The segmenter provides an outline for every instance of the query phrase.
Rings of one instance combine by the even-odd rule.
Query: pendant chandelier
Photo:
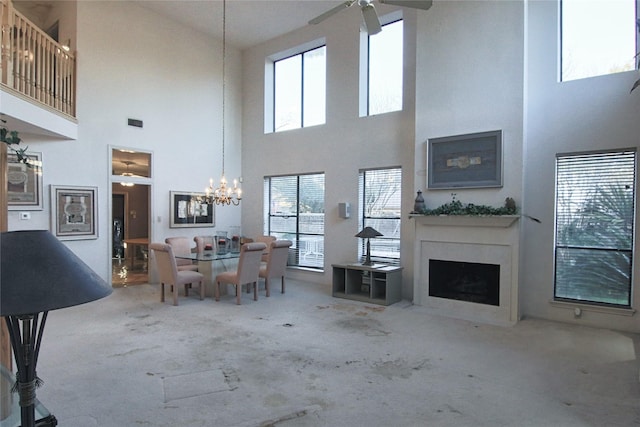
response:
[[[226,0],[223,0],[223,39],[222,46],[223,50],[222,67],[222,174],[219,185],[216,189],[213,185],[213,179],[210,179],[209,186],[206,190],[207,199],[218,205],[239,205],[242,198],[242,190],[238,185],[238,180],[234,178],[233,187],[228,187],[225,175],[225,114],[226,76]]]

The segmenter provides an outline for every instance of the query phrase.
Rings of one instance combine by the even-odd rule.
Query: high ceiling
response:
[[[229,44],[241,49],[249,47],[307,25],[309,20],[344,2],[346,0],[226,0],[226,37]],[[222,39],[223,0],[130,0],[135,4],[217,38]],[[14,0],[14,4],[20,11],[28,11],[29,16],[45,21],[52,8],[53,0]]]
[[[309,20],[344,2],[340,0],[227,0],[226,9],[226,35],[227,43],[241,49],[249,47],[284,34],[296,29],[306,26]],[[223,4],[222,0],[135,0],[139,6],[169,17],[176,21],[220,39],[222,38]]]

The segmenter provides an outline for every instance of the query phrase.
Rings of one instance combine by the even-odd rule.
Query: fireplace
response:
[[[500,265],[490,264],[465,262],[438,260],[430,259],[429,264],[429,296],[499,306],[499,289]]]
[[[518,321],[518,277],[519,239],[518,216],[475,217],[471,216],[414,216],[416,236],[414,254],[414,286],[413,301],[415,305],[422,306],[435,314],[492,324],[511,325]]]

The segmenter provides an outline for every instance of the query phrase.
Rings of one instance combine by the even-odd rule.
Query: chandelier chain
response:
[[[224,177],[225,171],[225,123],[226,101],[226,33],[226,0],[223,0],[223,33],[222,48],[223,52],[222,65],[222,174]]]
[[[238,185],[238,180],[233,179],[233,187],[227,186],[227,181],[225,177],[225,141],[226,137],[225,132],[226,110],[226,0],[223,1],[222,55],[222,175],[219,186],[214,188],[212,179],[211,178],[209,186],[206,190],[206,196],[202,199],[207,202],[218,205],[239,205],[242,198],[242,190]]]

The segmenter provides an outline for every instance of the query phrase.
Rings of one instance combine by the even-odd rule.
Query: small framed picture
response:
[[[7,166],[7,192],[8,210],[43,210],[42,181],[42,153],[25,153],[28,159],[28,164],[19,162],[16,154],[9,152]]]
[[[205,193],[191,192],[184,192],[170,191],[170,202],[171,216],[170,228],[193,227],[215,227],[215,214],[214,205],[208,202]]]
[[[62,240],[71,240],[94,239],[98,239],[97,220],[97,187],[61,186],[55,185],[51,185],[51,228],[55,236]]]
[[[427,153],[428,177],[428,189],[435,189],[474,188],[487,187],[502,187],[502,130],[484,132],[429,139]]]

